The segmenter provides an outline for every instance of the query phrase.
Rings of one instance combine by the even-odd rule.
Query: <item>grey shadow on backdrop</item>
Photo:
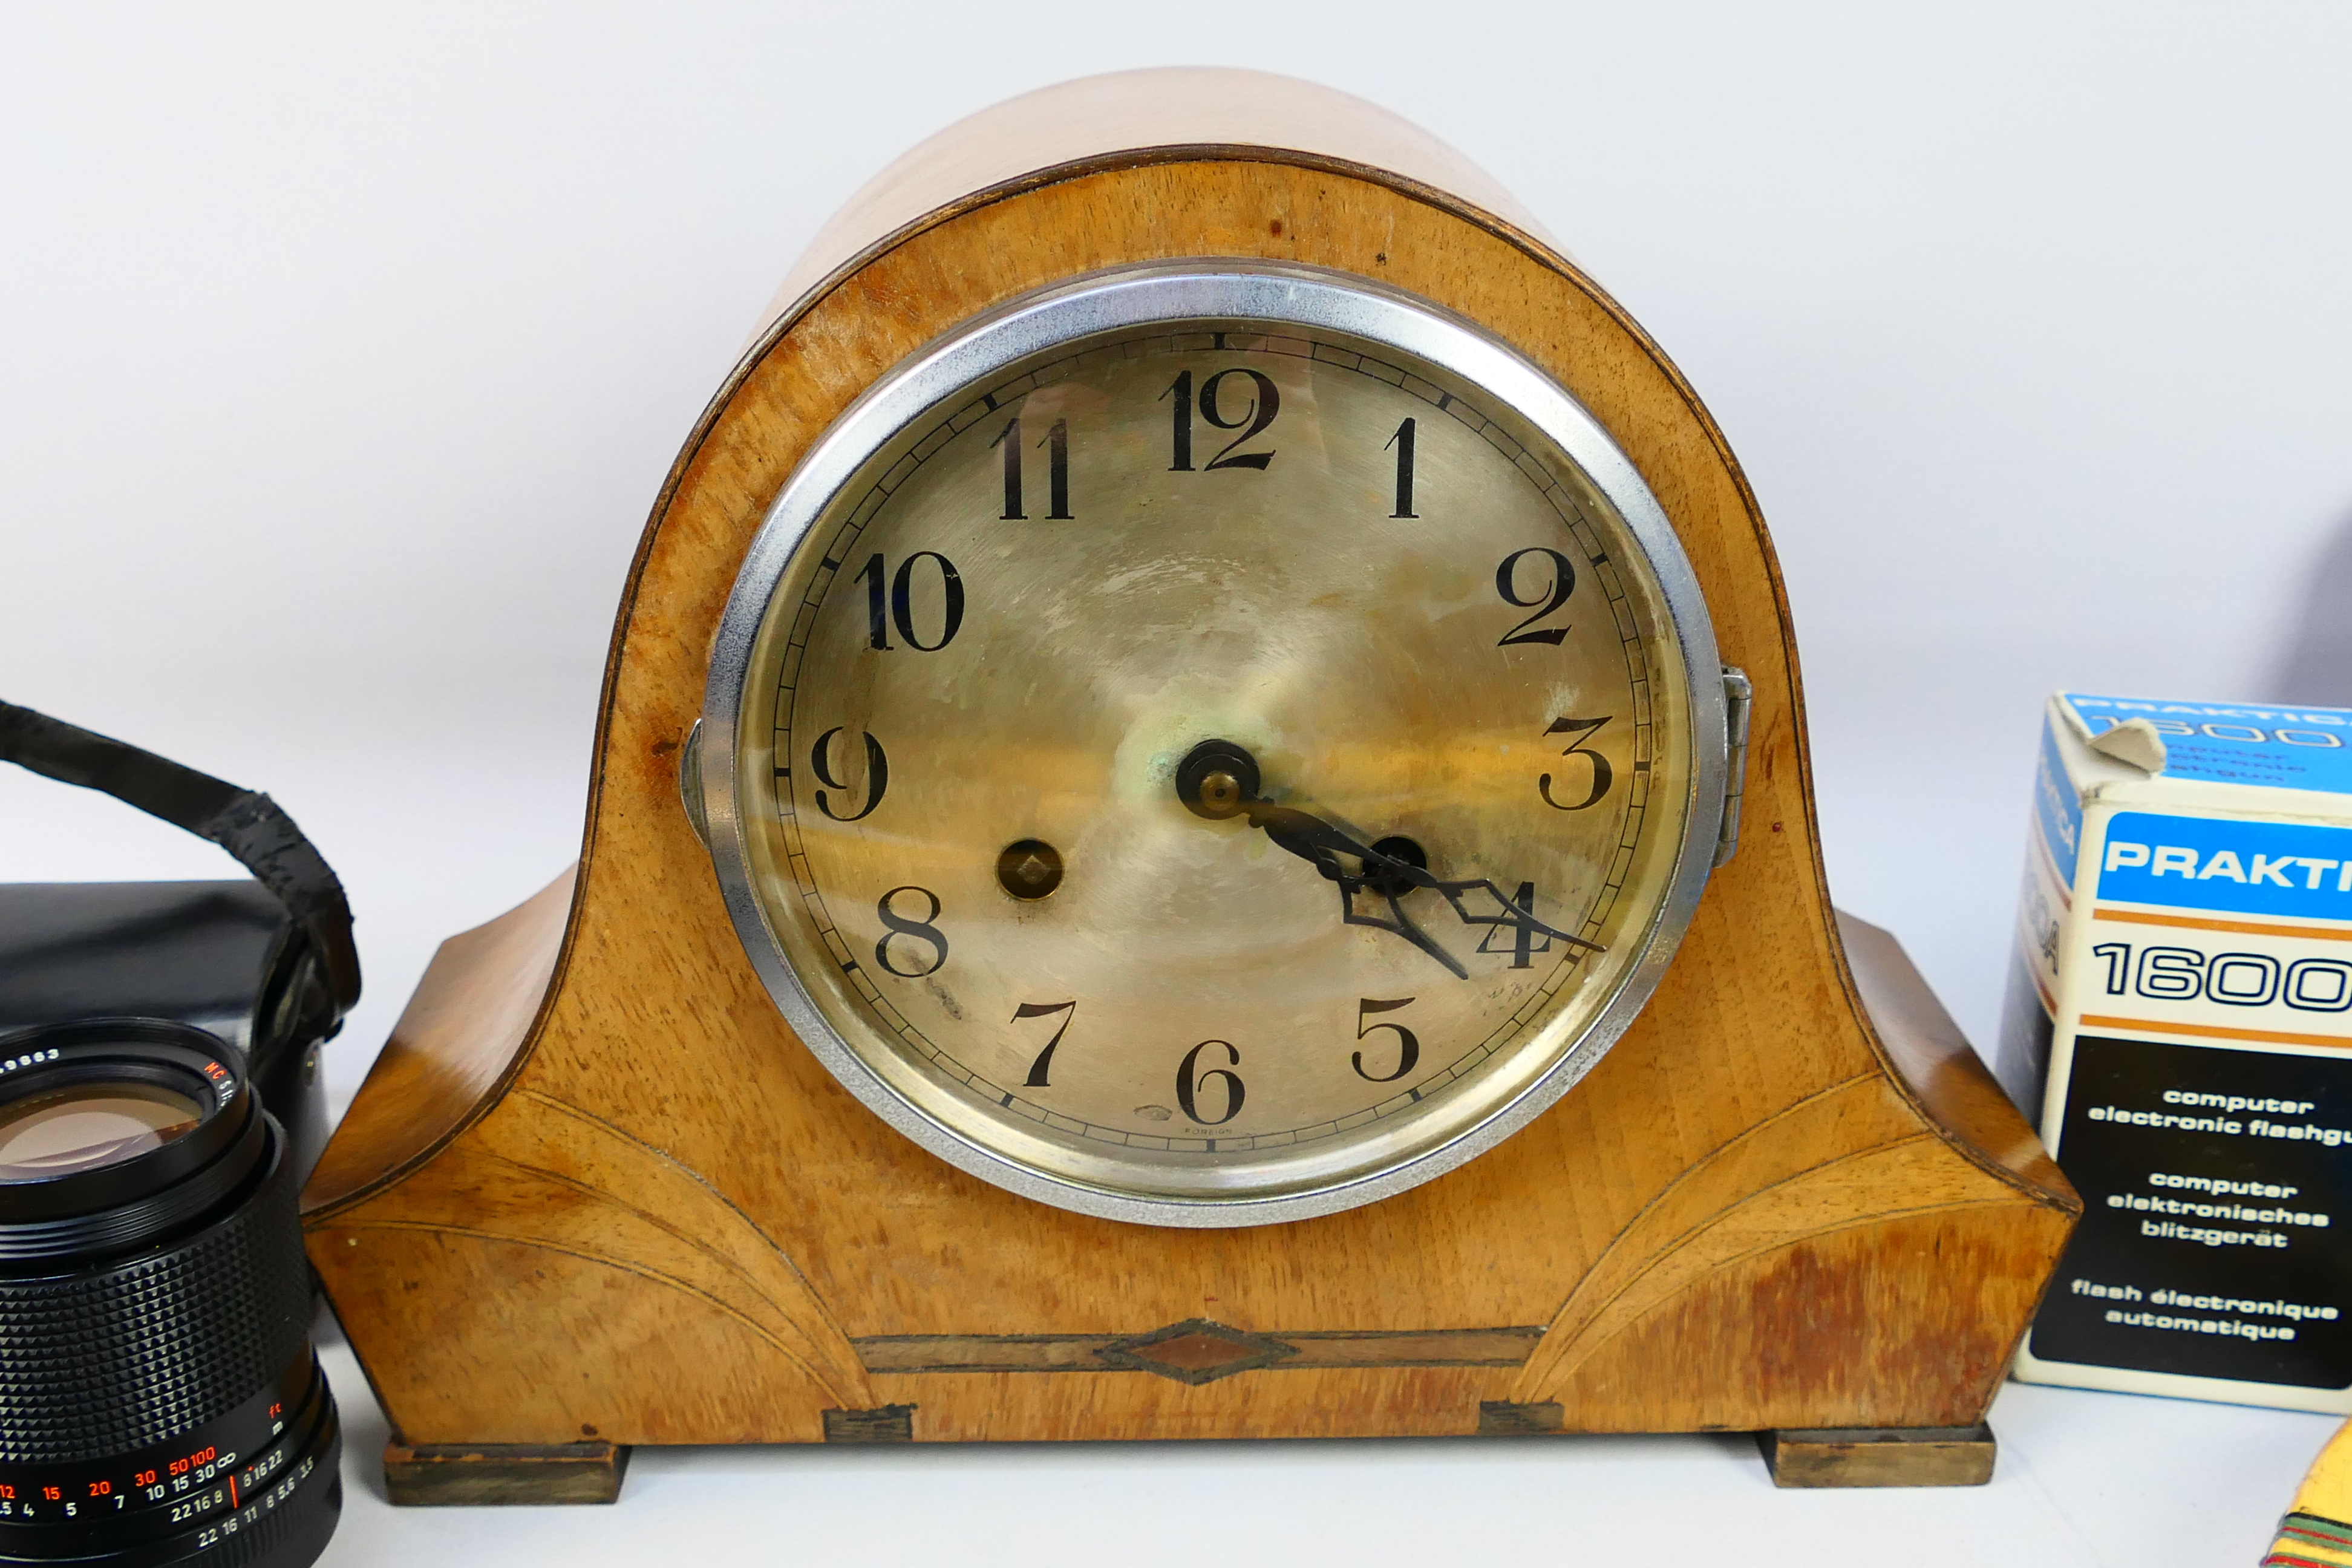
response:
[[[2352,516],[2347,516],[2323,549],[2307,577],[2299,615],[2284,640],[2267,682],[2267,701],[2352,708]]]

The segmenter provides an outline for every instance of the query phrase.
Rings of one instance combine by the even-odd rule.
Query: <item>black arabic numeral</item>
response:
[[[1238,1065],[1238,1050],[1226,1040],[1208,1040],[1196,1045],[1184,1056],[1176,1078],[1176,1092],[1181,1109],[1188,1121],[1199,1125],[1221,1125],[1232,1121],[1242,1110],[1245,1093],[1244,1082],[1227,1068]],[[1213,1079],[1224,1079],[1227,1104],[1223,1116],[1203,1119],[1199,1113],[1195,1098],[1198,1088]],[[1212,1047],[1222,1047],[1227,1053],[1228,1067],[1216,1068],[1196,1075],[1195,1068],[1201,1054]]]
[[[892,647],[887,638],[886,566],[883,554],[872,554],[856,579],[867,583],[867,605],[869,626],[869,647],[887,652]]]
[[[1025,521],[1023,498],[1023,471],[1021,444],[1021,420],[1014,416],[990,446],[1002,450],[1003,508],[1000,519],[1010,521]]]
[[[1210,377],[1200,386],[1199,407],[1201,418],[1214,428],[1243,431],[1206,465],[1205,471],[1234,468],[1245,468],[1262,471],[1268,468],[1276,453],[1235,454],[1236,449],[1257,437],[1272,424],[1279,409],[1279,394],[1272,378],[1256,370],[1227,369]],[[1220,384],[1235,374],[1248,377],[1255,395],[1248,410],[1231,422],[1220,417],[1218,394]]]
[[[1409,417],[1402,421],[1384,449],[1392,448],[1397,452],[1394,509],[1390,516],[1396,519],[1412,519],[1419,516],[1413,508],[1416,419]]]
[[[920,978],[937,972],[947,960],[950,946],[944,934],[933,924],[942,909],[938,895],[919,886],[908,885],[890,889],[877,902],[877,916],[888,930],[875,947],[876,962],[887,972],[903,978]],[[931,963],[919,969],[900,969],[891,962],[892,945],[902,937],[922,942],[932,950]],[[894,910],[893,900],[902,893],[918,893],[929,901],[929,909],[920,920],[910,920]]]
[[[1049,1088],[1049,1068],[1055,1051],[1074,1018],[1076,1004],[1073,1000],[1058,1004],[1023,1004],[1018,1006],[1013,1021],[1066,1013],[1060,1026],[1031,1065],[1024,1086],[1031,1088]]]
[[[1532,880],[1521,882],[1510,900],[1513,910],[1529,918],[1517,921],[1507,920],[1486,933],[1476,951],[1482,953],[1501,952],[1491,945],[1506,928],[1514,932],[1511,969],[1531,968],[1531,955],[1550,951],[1551,938],[1530,922],[1534,914],[1536,893]]]
[[[1192,372],[1187,370],[1179,373],[1172,384],[1161,395],[1162,400],[1172,398],[1174,402],[1173,417],[1171,472],[1192,472]]]
[[[1583,810],[1599,803],[1608,793],[1613,782],[1613,770],[1608,760],[1599,752],[1585,749],[1597,732],[1613,715],[1594,719],[1562,718],[1552,721],[1545,734],[1575,736],[1571,744],[1562,753],[1563,757],[1583,756],[1591,766],[1590,789],[1584,798],[1570,805],[1555,797],[1552,792],[1553,774],[1546,773],[1539,778],[1538,792],[1547,804],[1558,809],[1571,811]]]
[[[938,651],[953,640],[964,614],[964,593],[960,575],[951,562],[936,552],[923,551],[904,559],[891,584],[891,616],[901,638],[910,647],[923,652]],[[926,643],[919,639],[914,628],[911,600],[915,568],[925,558],[937,563],[941,583],[943,604],[942,626],[937,642]]]
[[[1550,592],[1540,606],[1497,641],[1497,647],[1528,643],[1561,644],[1570,628],[1567,626],[1532,630],[1527,629],[1561,607],[1572,594],[1576,582],[1576,573],[1570,561],[1559,552],[1544,547],[1530,547],[1515,552],[1504,559],[1496,570],[1495,582],[1497,593],[1506,603],[1517,607],[1531,607],[1538,602],[1533,598],[1520,598],[1515,590],[1516,574],[1519,561],[1529,556],[1548,557],[1554,568]]]
[[[1000,518],[1004,521],[1027,521],[1024,508],[1021,418],[1013,417],[990,446],[1002,450],[1003,508]],[[1049,521],[1070,521],[1067,419],[1056,419],[1049,428],[1046,437],[1037,444],[1049,451]]]
[[[1067,521],[1073,519],[1069,500],[1069,461],[1067,419],[1057,419],[1049,428],[1048,437],[1040,445],[1047,447],[1049,452],[1049,521]]]
[[[1352,1053],[1352,1064],[1359,1076],[1371,1082],[1392,1082],[1411,1073],[1417,1064],[1420,1052],[1417,1037],[1412,1030],[1400,1024],[1391,1023],[1366,1024],[1365,1020],[1370,1015],[1394,1011],[1409,1005],[1415,997],[1391,1000],[1360,999],[1358,1039],[1362,1040],[1371,1030],[1389,1029],[1398,1036],[1399,1058],[1395,1070],[1386,1075],[1376,1074],[1367,1070],[1361,1050]]]
[[[838,822],[856,822],[871,814],[881,802],[887,786],[888,772],[887,756],[879,741],[869,732],[865,737],[867,764],[866,776],[867,799],[864,808],[847,816],[835,810],[824,788],[814,791],[814,800],[821,814]],[[827,761],[833,738],[842,733],[844,727],[837,726],[823,733],[813,747],[810,757],[811,768],[821,784],[835,791],[847,789],[846,781],[834,777]]]
[[[903,560],[894,578],[888,575],[882,553],[871,555],[856,578],[867,584],[869,646],[876,650],[893,650],[887,632],[894,624],[904,644],[920,652],[939,651],[953,640],[963,618],[965,597],[960,574],[950,560],[935,552],[923,551]],[[912,603],[916,565],[926,558],[937,563],[941,586],[942,619],[939,640],[929,644],[921,640],[915,630]],[[1017,506],[1018,495],[1008,489],[1008,501]],[[1017,485],[1017,478],[1007,483]]]

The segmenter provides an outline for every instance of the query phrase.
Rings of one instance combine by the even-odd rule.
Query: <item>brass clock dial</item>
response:
[[[866,394],[811,453],[774,506],[739,578],[713,658],[698,762],[713,855],[745,946],[799,1034],[853,1093],[934,1152],[998,1184],[1077,1210],[1150,1224],[1244,1225],[1336,1210],[1428,1179],[1504,1137],[1562,1094],[1623,1029],[1664,968],[1705,880],[1723,810],[1725,700],[1705,607],[1670,527],[1632,466],[1559,385],[1475,328],[1428,305],[1337,273],[1202,262],[1107,273],[1013,303],[920,353]]]

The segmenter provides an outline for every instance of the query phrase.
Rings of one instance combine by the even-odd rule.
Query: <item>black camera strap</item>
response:
[[[361,994],[361,972],[352,936],[352,918],[343,889],[330,867],[289,816],[268,796],[209,776],[131,745],[0,700],[0,758],[59,782],[97,790],[220,846],[250,871],[309,935],[325,962],[338,1016],[349,1011]]]

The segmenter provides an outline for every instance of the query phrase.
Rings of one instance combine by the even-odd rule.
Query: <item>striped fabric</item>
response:
[[[2290,1512],[2283,1518],[2271,1551],[2263,1560],[2263,1568],[2352,1568],[2352,1525],[2305,1512]]]

